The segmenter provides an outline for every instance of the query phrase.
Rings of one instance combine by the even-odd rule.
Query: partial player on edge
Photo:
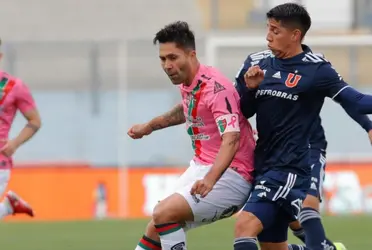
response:
[[[41,125],[41,119],[34,100],[30,91],[26,84],[20,79],[10,75],[6,72],[0,71],[0,93],[1,91],[0,104],[1,108],[0,113],[0,166],[0,196],[4,193],[7,187],[11,174],[11,170],[13,166],[12,156],[20,146],[33,137],[33,136],[39,129]],[[13,191],[9,191],[5,196],[4,200],[0,204],[0,218],[13,214],[26,214],[30,216],[34,216],[34,213],[30,205],[23,200]],[[18,110],[19,110],[27,121],[26,125],[18,135],[13,139],[9,140],[8,137],[13,121]],[[3,56],[0,53],[0,58]]]

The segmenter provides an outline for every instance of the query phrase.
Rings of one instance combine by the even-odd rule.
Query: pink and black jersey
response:
[[[35,103],[33,98],[28,87],[19,79],[12,76],[4,72],[0,72],[0,148],[4,145],[5,141],[8,140],[9,132],[17,111],[18,110],[25,113],[31,110],[35,109]],[[0,161],[4,160],[7,162],[12,160],[0,153]],[[6,166],[0,166],[1,167],[11,167],[11,164],[6,164]]]
[[[190,86],[182,84],[180,86],[183,102],[184,113],[186,118],[186,129],[191,138],[193,148],[195,153],[194,160],[199,163],[209,165],[213,164],[221,146],[221,137],[224,133],[233,132],[240,132],[240,146],[230,166],[244,177],[248,181],[252,181],[253,163],[253,154],[255,143],[251,126],[241,113],[239,106],[240,99],[238,93],[232,83],[215,68],[201,65],[198,72]]]

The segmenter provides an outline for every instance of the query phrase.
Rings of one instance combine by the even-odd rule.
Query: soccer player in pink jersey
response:
[[[173,193],[158,203],[154,209],[151,222],[147,226],[145,234],[137,245],[136,250],[155,250],[186,249],[186,241],[185,232],[190,229],[229,217],[241,209],[250,194],[253,168],[253,154],[255,143],[251,126],[243,116],[239,108],[240,98],[232,83],[216,69],[200,64],[196,56],[194,35],[186,22],[176,22],[166,26],[157,33],[154,39],[154,44],[159,43],[159,55],[162,67],[174,85],[179,86],[182,98],[182,102],[166,113],[153,119],[147,123],[135,125],[129,129],[128,134],[132,139],[138,139],[150,134],[154,131],[168,127],[185,123],[187,132],[190,136],[195,154],[188,169],[180,176]]]
[[[10,178],[10,174],[13,163],[12,162],[12,156],[19,147],[33,136],[39,129],[41,124],[40,117],[31,94],[27,86],[19,79],[0,71],[0,195],[3,195],[7,187]],[[0,204],[0,218],[13,214],[26,214],[33,217],[33,211],[30,206],[13,192],[9,191],[5,196],[3,200]],[[9,132],[17,110],[21,112],[26,119],[27,123],[18,136],[13,139],[8,139]]]

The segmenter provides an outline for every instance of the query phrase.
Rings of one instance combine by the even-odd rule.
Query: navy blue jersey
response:
[[[241,108],[244,115],[248,118],[255,114],[258,134],[258,139],[255,154],[255,168],[258,173],[271,169],[276,169],[301,175],[310,175],[311,171],[309,160],[310,137],[315,130],[314,121],[319,119],[319,114],[324,102],[325,97],[334,98],[348,86],[333,68],[330,63],[320,56],[312,53],[308,47],[304,46],[304,52],[290,59],[281,59],[274,57],[270,51],[265,51],[252,54],[246,60],[236,80],[237,88],[241,94]],[[244,74],[252,65],[259,65],[265,74],[264,79],[257,90],[247,89],[244,82]]]
[[[309,141],[310,143],[310,147],[314,149],[319,149],[325,152],[327,148],[327,144],[328,144],[325,136],[325,132],[323,127],[322,127],[320,115],[314,122],[312,131],[310,137]]]

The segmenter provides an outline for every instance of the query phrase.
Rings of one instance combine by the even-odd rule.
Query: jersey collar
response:
[[[312,51],[309,46],[308,46],[304,44],[301,45],[304,52],[307,53],[312,52]]]
[[[200,63],[198,71],[193,80],[191,85],[187,86],[182,83],[180,87],[185,91],[190,92],[198,85],[199,81],[199,78],[200,80],[202,74],[203,74],[204,71],[205,73],[206,66],[205,66],[201,64]]]
[[[311,52],[312,52],[310,48],[307,45],[303,44],[301,44],[303,52],[293,57],[284,59],[278,58],[274,58],[278,60],[278,62],[285,64],[290,64],[294,63],[298,61],[301,61],[305,54]]]

